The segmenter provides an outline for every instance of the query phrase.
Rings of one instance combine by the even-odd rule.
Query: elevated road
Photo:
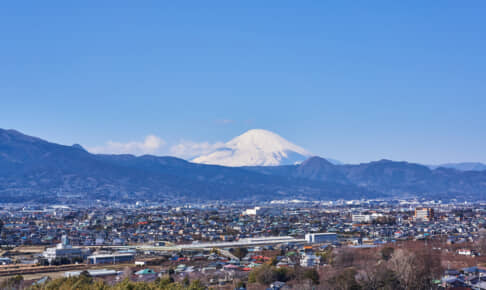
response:
[[[292,244],[299,244],[306,243],[306,239],[297,239],[293,237],[287,236],[282,237],[270,237],[248,238],[242,239],[235,241],[227,242],[201,243],[197,242],[190,244],[183,244],[168,246],[135,245],[131,246],[99,246],[97,247],[104,248],[131,249],[143,250],[162,251],[175,251],[180,250],[203,249],[223,248],[244,247],[260,246],[271,245],[283,244],[287,243]]]

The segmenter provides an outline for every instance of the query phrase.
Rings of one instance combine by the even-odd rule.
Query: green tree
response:
[[[320,278],[319,274],[316,269],[306,269],[303,274],[304,279],[308,279],[312,281],[312,284],[316,285],[319,284],[320,280]]]
[[[186,275],[183,279],[182,284],[184,284],[182,285],[186,287],[190,285],[190,281],[188,277]]]
[[[276,280],[280,281],[285,282],[289,281],[295,278],[295,274],[293,270],[288,268],[273,268],[276,273]]]
[[[202,282],[200,280],[195,280],[191,282],[188,288],[188,290],[203,290],[207,288],[202,284]]]
[[[88,278],[92,278],[91,277],[90,273],[86,270],[85,270],[81,272],[80,275],[81,276]]]
[[[318,253],[318,254],[321,258],[322,263],[328,264],[332,264],[333,262],[333,249],[332,247],[328,247],[327,249],[323,251]]]
[[[252,283],[257,282],[264,285],[267,285],[277,280],[278,279],[278,275],[276,271],[275,272],[274,267],[273,267],[267,264],[263,264],[263,265],[259,267],[252,270],[249,274],[249,282]]]
[[[174,279],[169,275],[167,275],[161,278],[160,278],[157,284],[158,284],[160,288],[163,288],[168,286],[174,282]]]
[[[243,247],[238,247],[240,248],[235,248],[233,251],[233,255],[234,255],[240,259],[241,259],[247,255],[248,253],[248,249]]]

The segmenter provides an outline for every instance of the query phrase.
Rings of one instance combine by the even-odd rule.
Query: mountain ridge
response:
[[[270,199],[276,196],[283,197],[289,196],[314,197],[334,199],[336,194],[349,198],[357,196],[377,196],[377,194],[351,185],[341,186],[330,182],[312,181],[281,176],[266,175],[249,171],[244,168],[192,163],[182,159],[171,157],[120,155],[92,154],[77,147],[61,145],[25,135],[0,129],[0,193],[0,197],[4,200],[24,202],[33,200],[48,201],[64,200],[70,196],[74,198],[113,200],[132,200],[137,199],[160,200],[170,200],[175,198],[192,199]]]
[[[478,162],[461,162],[457,163],[446,163],[434,166],[428,166],[434,169],[438,168],[440,167],[454,169],[461,171],[482,171],[486,170],[486,164],[485,164]]]
[[[372,198],[379,197],[424,197],[437,199],[458,197],[479,200],[486,199],[486,171],[463,171],[441,167],[432,169],[424,165],[402,161],[383,160],[353,165],[336,165],[321,157],[313,156],[298,164],[275,166],[254,166],[232,167],[194,163],[176,157],[145,155],[141,156],[127,155],[92,154],[77,146],[67,146],[49,142],[36,137],[25,135],[17,131],[0,129],[0,198],[5,201],[16,202],[36,201],[41,202],[51,202],[71,200],[116,200],[120,201],[149,200],[159,201],[179,199],[186,200],[232,200],[239,199],[266,200],[288,198],[321,199],[327,200]]]

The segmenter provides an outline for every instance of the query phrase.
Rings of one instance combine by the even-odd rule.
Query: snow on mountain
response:
[[[311,153],[300,147],[286,140],[280,136],[272,132],[261,129],[252,129],[226,143],[223,147],[216,150],[208,154],[193,159],[192,162],[198,163],[219,165],[228,166],[267,166],[286,165],[299,163],[303,161],[311,155]]]

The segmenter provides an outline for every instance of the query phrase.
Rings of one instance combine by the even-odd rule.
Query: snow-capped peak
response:
[[[216,150],[206,155],[200,156],[191,161],[197,163],[212,164],[228,166],[263,166],[278,165],[293,164],[301,162],[311,155],[308,151],[288,141],[277,134],[264,129],[252,129],[226,143],[223,147]]]

